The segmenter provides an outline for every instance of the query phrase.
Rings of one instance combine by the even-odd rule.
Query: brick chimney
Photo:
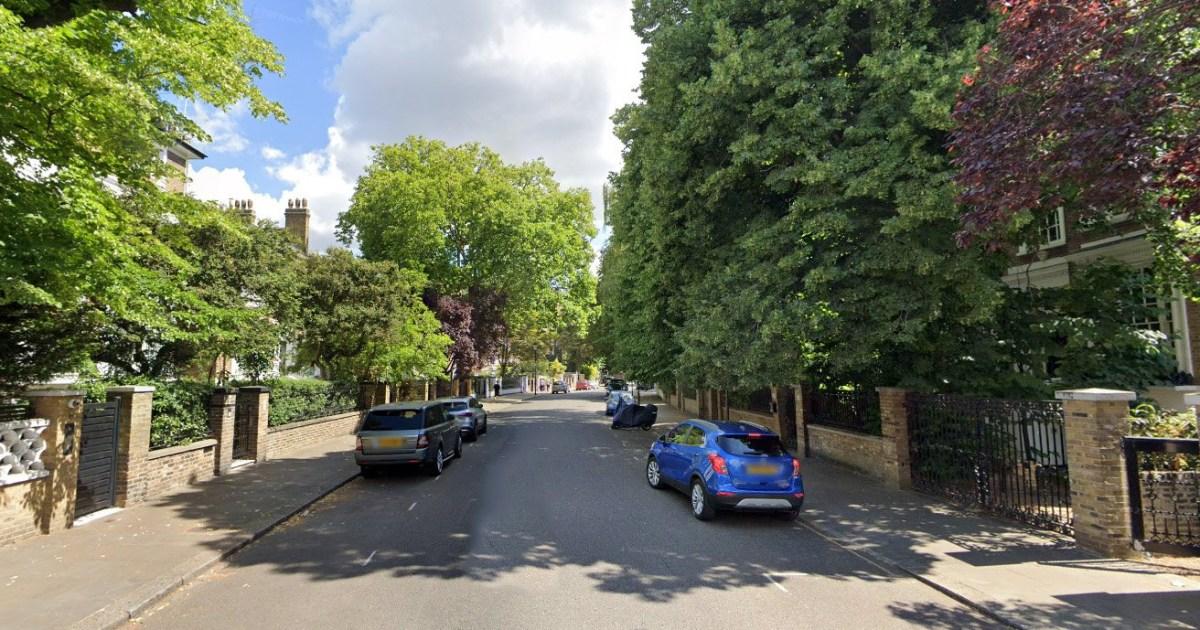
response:
[[[255,215],[252,200],[247,199],[245,200],[230,200],[228,207],[238,218],[247,223],[253,223],[255,219]]]
[[[308,255],[309,235],[309,224],[310,216],[307,198],[301,199],[289,199],[287,208],[285,212],[285,229],[300,246],[302,253]]]

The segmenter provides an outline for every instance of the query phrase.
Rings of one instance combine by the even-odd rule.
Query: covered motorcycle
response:
[[[657,420],[657,406],[652,405],[624,404],[619,405],[614,417],[612,425],[612,429],[627,429],[640,428],[644,430],[649,430]]]

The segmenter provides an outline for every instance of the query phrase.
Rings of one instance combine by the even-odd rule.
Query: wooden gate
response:
[[[90,403],[85,405],[82,429],[75,513],[76,518],[114,506],[119,426],[119,401],[114,400],[103,403]]]

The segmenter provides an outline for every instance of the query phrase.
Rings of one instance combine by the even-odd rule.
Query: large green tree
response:
[[[438,378],[444,375],[445,351],[452,341],[441,330],[437,320],[421,300],[421,291],[426,279],[419,272],[399,269],[389,261],[369,261],[357,258],[345,249],[331,249],[326,255],[311,257],[306,262],[304,286],[301,295],[303,305],[298,364],[319,367],[323,377],[337,379],[363,379],[398,382],[419,378]]]
[[[611,368],[641,379],[672,380],[677,373],[702,385],[736,389],[808,379],[837,383],[941,385],[941,375],[972,355],[971,327],[989,318],[1003,295],[998,277],[1002,261],[955,245],[959,214],[945,142],[958,83],[986,32],[986,3],[915,0],[793,2],[708,0],[668,2],[640,0],[634,4],[635,29],[648,46],[639,103],[622,109],[615,118],[625,149],[625,166],[613,179],[612,237],[603,261],[599,294],[603,310],[598,337]]]
[[[366,259],[392,261],[402,268],[426,273],[430,287],[437,295],[467,301],[471,295],[501,295],[507,341],[502,347],[512,348],[512,337],[531,339],[551,328],[577,326],[586,320],[594,298],[594,281],[588,269],[592,256],[589,240],[594,234],[590,195],[582,189],[561,189],[549,167],[539,160],[516,165],[506,163],[493,151],[475,143],[451,147],[439,141],[412,136],[402,144],[377,146],[372,162],[357,184],[351,208],[339,218],[339,234],[345,243],[358,242]],[[458,374],[467,373],[478,365],[453,366]],[[495,357],[478,356],[485,361]]]
[[[266,72],[280,72],[281,57],[271,44],[253,34],[237,0],[145,0],[118,2],[25,0],[0,4],[0,154],[0,299],[1,321],[33,312],[52,320],[69,317],[81,305],[100,305],[107,316],[146,327],[162,327],[167,334],[186,333],[186,327],[174,330],[178,310],[197,301],[177,279],[190,273],[187,260],[165,254],[172,249],[157,224],[156,184],[173,173],[160,157],[161,150],[184,138],[204,140],[209,136],[184,114],[183,104],[196,102],[223,109],[245,101],[253,115],[283,117],[282,110],[259,91],[254,82]],[[79,353],[39,354],[62,363],[30,366],[28,373],[75,368]]]

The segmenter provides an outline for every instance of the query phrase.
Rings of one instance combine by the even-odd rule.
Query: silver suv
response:
[[[447,461],[462,456],[462,438],[457,420],[442,401],[419,401],[382,405],[369,409],[357,434],[355,453],[355,459],[364,476],[372,476],[379,467],[397,465],[421,465],[432,476],[440,475]]]

